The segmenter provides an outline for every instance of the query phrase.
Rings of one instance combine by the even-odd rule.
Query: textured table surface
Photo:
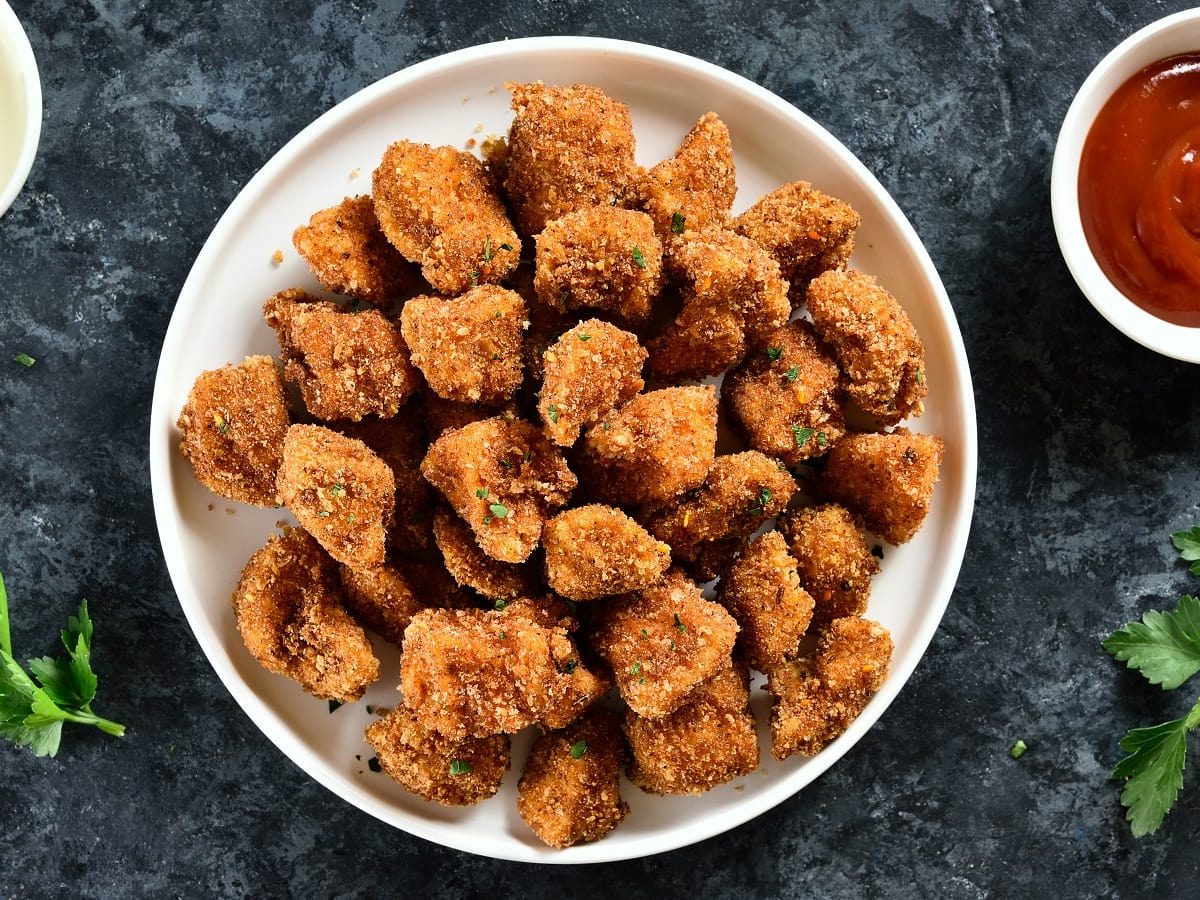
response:
[[[0,566],[10,586],[17,648],[40,654],[81,595],[94,605],[103,711],[131,727],[124,741],[74,729],[53,761],[0,745],[0,896],[377,895],[603,897],[654,892],[695,896],[1184,896],[1200,875],[1200,783],[1191,771],[1178,807],[1157,836],[1135,842],[1122,819],[1117,786],[1107,781],[1123,730],[1181,714],[1195,687],[1166,695],[1115,666],[1097,643],[1114,626],[1195,587],[1165,537],[1200,517],[1200,370],[1144,351],[1107,326],[1077,292],[1055,246],[1047,196],[1054,136],[1075,88],[1111,45],[1183,3],[939,2],[860,4],[707,2],[274,3],[253,14],[245,3],[16,2],[42,67],[47,109],[41,148],[27,188],[0,224],[0,535]],[[267,742],[222,688],[185,625],[162,561],[151,508],[146,436],[154,369],[173,303],[195,253],[235,192],[274,151],[319,113],[380,76],[439,53],[504,37],[563,33],[624,37],[692,53],[756,80],[811,114],[848,145],[892,192],[928,246],[960,320],[975,378],[981,442],[977,510],[964,568],[946,618],[912,681],[874,729],[836,767],[799,795],[736,831],[669,855],[597,869],[539,869],[477,858],[413,839],[364,815],[317,785]],[[1018,763],[1006,754],[1017,737],[1031,747]],[[31,370],[8,362],[20,350],[39,359]]]

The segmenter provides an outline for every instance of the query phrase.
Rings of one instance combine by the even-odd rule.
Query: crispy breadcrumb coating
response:
[[[353,569],[344,565],[339,566],[340,581],[344,590],[345,605],[364,626],[372,629],[397,646],[402,644],[404,631],[415,614],[428,605],[421,602],[403,574],[391,566],[385,564],[375,569]]]
[[[477,284],[497,283],[517,266],[522,245],[481,162],[470,154],[447,146],[437,147],[401,140],[389,146],[373,176],[374,208],[385,236],[406,259],[421,266],[422,275],[440,293],[456,295]]]
[[[911,539],[921,527],[929,510],[943,455],[944,443],[941,438],[898,429],[891,434],[852,434],[843,439],[830,454],[819,484],[822,495],[839,502],[861,516],[867,528],[892,544],[902,544]]]
[[[921,415],[927,390],[924,370],[925,352],[920,338],[900,303],[871,276],[852,270],[827,272],[812,281],[807,292],[808,305],[817,334],[832,347],[842,370],[846,393],[858,406],[885,425],[891,425],[910,415]]]
[[[318,698],[348,702],[360,699],[366,688],[379,677],[379,663],[365,634],[344,607],[335,563],[311,536],[299,528],[284,527],[282,535],[275,534],[247,562],[233,596],[238,629],[250,654],[268,670],[291,678]]]
[[[685,549],[684,553],[674,552],[675,559],[691,578],[702,584],[722,577],[748,544],[746,536],[736,535],[730,537],[709,541],[704,541]]]
[[[686,230],[701,231],[710,227],[722,227],[727,224],[737,188],[732,145],[728,129],[715,113],[709,112],[701,116],[683,140],[672,158],[660,162],[648,171],[638,184],[639,205],[652,217],[657,232],[664,244]]]
[[[769,335],[787,322],[791,312],[787,282],[780,276],[778,264],[757,244],[732,232],[713,229],[700,233],[687,232],[673,245],[669,262],[672,275],[682,283],[683,308],[674,322],[649,343],[648,371],[659,378],[696,379],[717,375],[739,362],[749,350],[758,349]]]
[[[619,509],[601,505],[587,505],[560,513],[546,523],[542,536],[548,585],[558,594],[571,600],[592,600],[605,596],[643,589],[658,581],[671,563],[670,546],[654,538],[635,521]]]
[[[527,308],[530,325],[525,334],[524,345],[524,356],[526,371],[529,379],[536,384],[544,379],[545,354],[560,336],[579,322],[579,313],[564,313],[536,302],[536,295],[527,294],[521,289],[522,296],[527,297]]]
[[[392,562],[392,566],[405,580],[422,606],[450,609],[478,609],[478,603],[454,581],[441,562],[431,562],[415,559],[396,558]]]
[[[607,311],[630,323],[645,322],[663,286],[662,245],[648,216],[639,212],[607,206],[597,206],[571,213],[548,223],[537,237],[535,288],[540,304],[564,311],[574,309],[599,309]]]
[[[845,617],[833,620],[822,634],[812,655],[783,665],[769,673],[767,688],[775,698],[771,714],[772,752],[776,759],[783,760],[796,753],[808,756],[815,755],[844,732],[884,683],[893,649],[892,640],[887,630],[877,623],[857,617]]]
[[[727,374],[722,390],[722,397],[751,447],[794,465],[823,454],[845,433],[839,369],[835,361],[820,346],[810,323],[798,319],[782,327],[765,340],[765,349],[750,354],[739,367]]]
[[[796,490],[796,483],[791,474],[776,461],[757,451],[717,456],[704,484],[691,494],[648,515],[646,523],[651,533],[667,543],[686,558],[693,558],[696,544],[736,536],[749,536],[765,522],[783,512]]]
[[[586,669],[566,629],[541,625],[525,615],[486,611],[426,610],[414,617],[406,632],[401,667],[401,689],[406,706],[416,714],[421,724],[453,740],[516,732],[532,724],[564,728],[608,689],[608,684]]]
[[[768,671],[797,653],[800,641],[810,625],[814,608],[814,600],[802,586],[797,574],[796,561],[788,551],[785,539],[778,531],[764,533],[750,543],[722,580],[718,599],[733,616],[741,628],[738,640],[744,656],[751,666],[760,671]]]
[[[783,185],[761,198],[751,207],[733,220],[733,229],[754,241],[774,257],[784,278],[800,289],[792,294],[797,304],[803,301],[803,286],[826,270],[844,268],[853,248],[854,234],[861,221],[857,211],[842,201],[824,194],[802,180]]]
[[[525,304],[517,293],[492,285],[481,285],[456,298],[425,296],[414,298],[406,303],[401,314],[401,331],[411,351],[413,364],[420,369],[432,391],[443,398],[463,403],[497,403],[509,399],[522,383],[522,345],[526,316]]]
[[[422,473],[444,496],[474,531],[477,543],[488,556],[504,562],[524,562],[539,543],[544,522],[553,510],[563,507],[578,483],[560,453],[533,425],[524,421],[495,417],[446,432],[431,445],[422,466]]]
[[[628,770],[629,777],[641,790],[654,794],[699,794],[756,770],[759,765],[759,751],[754,718],[749,706],[749,674],[744,664],[726,662],[722,670],[696,689],[686,704],[667,717],[654,720],[645,718],[630,710],[625,713],[624,726],[633,758]]]
[[[288,431],[284,444],[283,461],[276,480],[279,496],[303,527],[339,562],[355,568],[374,568],[384,563],[386,530],[393,519],[395,484],[391,469],[362,442],[317,425],[293,425]]]
[[[718,604],[704,599],[697,585],[677,570],[671,570],[656,584],[640,592],[602,604],[590,644],[610,664],[622,697],[634,712],[651,719],[669,715],[685,703],[697,687],[729,663],[738,630],[735,620]]]
[[[481,550],[469,525],[450,509],[438,508],[434,515],[433,533],[447,570],[459,585],[470,588],[492,600],[508,600],[534,593],[537,587],[537,578],[527,565],[500,562],[489,557]]]
[[[419,289],[421,281],[416,271],[387,240],[380,229],[371,198],[367,196],[346,198],[337,206],[314,213],[307,224],[297,227],[293,234],[293,244],[325,290],[349,296],[383,308],[392,300]]]
[[[584,428],[593,425],[638,394],[645,385],[640,373],[647,356],[636,336],[601,320],[589,319],[566,331],[543,355],[544,380],[538,404],[545,434],[559,446],[573,446]]]
[[[871,552],[860,524],[849,510],[835,502],[798,510],[781,522],[780,528],[796,561],[800,581],[815,600],[814,623],[823,624],[835,618],[864,614],[870,597],[872,577],[880,570],[879,562]]]
[[[512,402],[499,405],[487,405],[455,402],[440,397],[427,389],[419,395],[418,407],[421,413],[426,435],[433,441],[449,430],[494,417],[498,415],[510,420],[517,418],[517,410]]]
[[[540,840],[552,847],[563,848],[600,839],[615,828],[628,812],[628,804],[621,798],[619,790],[620,771],[627,757],[627,750],[617,714],[604,710],[592,710],[568,728],[543,734],[531,747],[518,787],[517,811]]]
[[[506,189],[523,235],[537,235],[549,222],[586,207],[623,205],[639,173],[634,157],[635,141],[628,107],[604,94],[599,88],[580,84],[564,87],[537,83],[505,85],[512,94],[513,119],[508,140]]]
[[[505,734],[457,741],[449,740],[424,726],[418,716],[404,706],[397,706],[384,717],[372,723],[365,731],[365,739],[373,748],[383,771],[412,793],[424,799],[450,806],[472,805],[494,795],[510,765],[510,740]]]
[[[715,455],[717,408],[715,390],[711,385],[667,388],[639,395],[623,407],[588,430],[582,443],[580,465],[587,487],[595,498],[614,504],[642,505],[664,503],[704,482]]]
[[[336,304],[319,300],[298,289],[289,289],[272,296],[264,304],[264,316],[268,325],[275,330],[280,345],[287,379],[298,386],[305,404],[312,416],[326,420],[346,419],[356,421],[371,414],[386,418],[393,416],[420,384],[420,377],[410,362],[408,350],[398,328],[378,310],[366,310],[356,313],[341,310]]]
[[[252,356],[236,366],[228,364],[219,369],[203,372],[195,381],[177,421],[182,437],[179,450],[191,464],[198,480],[213,492],[232,500],[265,507],[276,506],[275,477],[282,460],[284,438],[290,423],[283,383],[274,361],[268,356]]]

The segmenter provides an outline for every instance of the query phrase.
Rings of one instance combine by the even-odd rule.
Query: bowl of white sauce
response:
[[[41,130],[42,106],[41,88],[37,65],[29,40],[16,15],[5,0],[0,0],[0,215],[6,212],[24,185],[34,160]]]

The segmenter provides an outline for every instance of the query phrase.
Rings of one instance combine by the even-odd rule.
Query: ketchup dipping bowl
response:
[[[1098,312],[1121,332],[1151,350],[1187,362],[1200,363],[1200,328],[1172,323],[1143,309],[1108,278],[1086,236],[1080,202],[1080,167],[1085,145],[1097,116],[1123,84],[1149,66],[1171,57],[1200,54],[1200,8],[1166,17],[1138,31],[1115,48],[1095,68],[1078,91],[1064,119],[1055,150],[1051,180],[1051,202],[1054,226],[1062,254],[1077,284]],[[1127,226],[1131,232],[1138,226],[1131,220]],[[1200,97],[1196,98],[1198,116],[1200,116]]]

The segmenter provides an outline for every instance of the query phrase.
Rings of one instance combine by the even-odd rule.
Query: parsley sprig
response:
[[[28,661],[29,675],[13,657],[6,590],[0,574],[0,736],[22,746],[28,746],[36,756],[55,756],[60,745],[63,722],[92,725],[110,735],[123,736],[124,726],[98,716],[90,709],[98,687],[98,680],[90,665],[90,653],[93,629],[85,600],[81,603],[78,614],[69,618],[68,627],[60,633],[68,654],[66,658],[42,657]]]

